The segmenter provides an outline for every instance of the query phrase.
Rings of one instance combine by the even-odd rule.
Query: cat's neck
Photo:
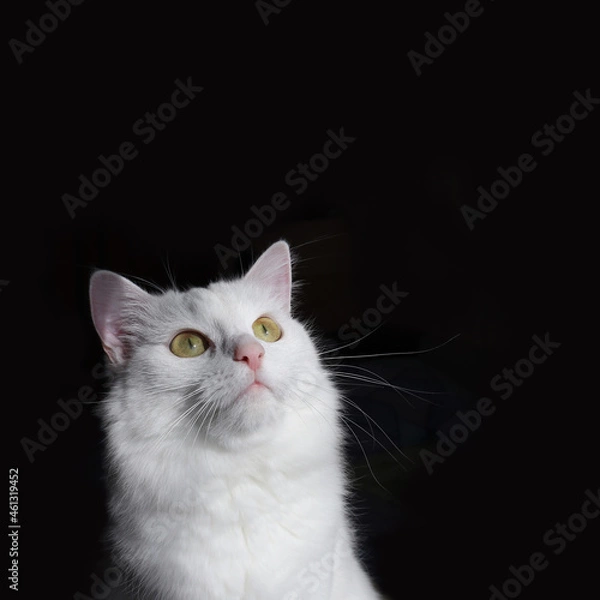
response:
[[[214,440],[201,437],[182,439],[176,438],[159,443],[151,439],[132,439],[124,423],[112,429],[110,436],[111,452],[118,465],[118,477],[127,482],[127,488],[142,500],[149,490],[159,496],[172,497],[173,492],[186,493],[192,487],[212,492],[238,486],[260,474],[262,480],[284,485],[286,478],[296,480],[303,479],[314,483],[321,478],[330,478],[333,471],[339,471],[341,464],[341,428],[334,412],[326,416],[307,411],[303,413],[291,412],[286,421],[273,430],[245,440],[241,438],[237,445],[223,445]]]

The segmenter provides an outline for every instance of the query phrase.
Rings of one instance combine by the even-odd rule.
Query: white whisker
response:
[[[460,336],[461,334],[459,333],[442,343],[433,347],[422,350],[398,352],[379,353],[356,355],[352,355],[329,357],[322,358],[324,360],[336,360],[347,359],[370,358],[409,355],[418,355],[434,351],[448,344]]]

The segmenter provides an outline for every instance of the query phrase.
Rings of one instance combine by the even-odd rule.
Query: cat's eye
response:
[[[272,319],[268,317],[261,317],[253,323],[252,328],[255,336],[259,339],[268,342],[274,342],[280,339],[282,335],[281,327]]]
[[[204,337],[196,331],[185,331],[176,335],[171,342],[169,347],[171,352],[176,356],[186,358],[199,356],[207,350],[208,344]]]

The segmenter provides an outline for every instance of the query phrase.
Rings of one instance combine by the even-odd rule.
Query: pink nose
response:
[[[264,353],[264,349],[259,342],[252,340],[244,340],[237,345],[234,352],[234,360],[239,361],[245,361],[251,370],[255,371],[260,367]]]

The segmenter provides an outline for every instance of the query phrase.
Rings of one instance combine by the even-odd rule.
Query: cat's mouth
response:
[[[258,376],[255,376],[253,381],[250,382],[241,392],[238,396],[238,400],[245,396],[249,394],[259,393],[264,390],[271,390]]]

